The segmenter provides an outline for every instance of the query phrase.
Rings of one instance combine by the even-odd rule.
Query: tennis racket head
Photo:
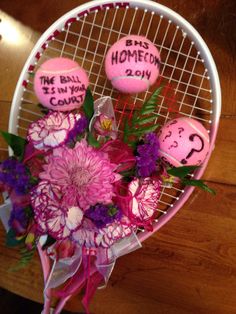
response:
[[[91,89],[95,99],[105,96],[110,96],[113,101],[119,131],[122,132],[124,117],[131,117],[134,110],[138,110],[144,101],[149,98],[153,91],[161,85],[163,88],[158,100],[156,111],[158,124],[162,125],[174,117],[183,116],[191,117],[201,122],[209,132],[210,137],[210,154],[214,144],[219,120],[221,104],[221,95],[218,75],[214,61],[204,41],[193,27],[185,20],[173,11],[161,5],[151,1],[141,0],[121,2],[108,0],[106,1],[92,1],[76,8],[63,16],[52,25],[41,37],[32,51],[21,73],[14,95],[9,124],[9,132],[18,134],[25,137],[29,123],[42,117],[33,88],[33,77],[39,66],[48,59],[61,56],[70,58],[78,62],[87,72],[89,76]],[[146,92],[130,96],[119,94],[107,79],[105,74],[104,65],[106,53],[113,43],[122,37],[130,34],[135,34],[145,36],[156,45],[161,55],[161,71],[160,76],[155,85]],[[181,207],[190,195],[193,189],[175,185],[171,188],[162,187],[160,200],[157,209],[157,218],[152,226],[154,232],[169,220]],[[209,154],[203,165],[194,175],[198,179],[202,174],[211,155]],[[153,233],[144,231],[138,234],[141,241],[145,239]]]

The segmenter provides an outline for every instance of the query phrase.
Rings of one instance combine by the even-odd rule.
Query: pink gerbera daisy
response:
[[[80,141],[73,149],[65,147],[54,149],[53,153],[47,159],[47,163],[44,167],[44,172],[40,173],[40,178],[48,181],[61,187],[64,193],[67,198],[67,202],[73,204],[77,202],[78,206],[84,210],[98,203],[107,204],[111,203],[113,195],[113,183],[120,177],[115,172],[116,165],[112,164],[109,159],[107,154],[97,150],[87,144],[85,140]]]

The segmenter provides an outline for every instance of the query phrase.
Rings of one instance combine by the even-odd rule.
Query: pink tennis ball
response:
[[[37,71],[35,75],[34,82],[34,89],[37,97],[41,104],[50,109],[58,111],[70,111],[76,108],[79,108],[83,104],[86,93],[87,88],[89,83],[87,75],[84,69],[79,66],[76,62],[70,59],[66,58],[53,58],[43,63]]]
[[[161,129],[159,134],[160,148],[160,157],[165,161],[171,165],[177,167],[188,165],[198,165],[202,164],[206,157],[209,151],[209,136],[207,131],[203,125],[195,119],[182,117],[170,121],[165,125]]]
[[[105,69],[107,77],[111,82],[114,88],[124,93],[137,93],[146,91],[149,87],[155,83],[159,74],[160,66],[160,56],[159,52],[153,43],[144,36],[129,35],[120,39],[108,50],[105,61]]]

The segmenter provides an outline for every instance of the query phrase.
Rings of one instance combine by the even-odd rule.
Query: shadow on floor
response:
[[[0,288],[0,313],[5,314],[41,314],[42,308],[42,304],[37,303],[21,297]],[[76,314],[66,311],[64,311],[60,314]],[[83,313],[76,313],[79,314],[85,314]]]

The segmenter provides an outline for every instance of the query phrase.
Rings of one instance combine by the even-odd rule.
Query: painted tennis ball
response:
[[[144,36],[129,35],[120,39],[108,50],[105,61],[105,69],[107,77],[111,82],[114,88],[124,93],[128,93],[132,94],[146,91],[149,87],[155,83],[159,74],[160,66],[160,56],[159,52],[153,43]]]
[[[37,97],[41,104],[49,109],[57,111],[70,111],[76,108],[79,108],[83,104],[86,93],[87,88],[89,83],[87,75],[84,69],[79,66],[76,62],[70,59],[66,58],[53,58],[43,63],[37,71],[35,75],[34,82],[34,89]]]
[[[160,157],[166,162],[173,166],[178,167],[188,165],[198,165],[202,164],[206,157],[209,151],[209,136],[207,131],[203,125],[195,119],[182,117],[172,120],[162,127],[159,134],[160,148]]]

